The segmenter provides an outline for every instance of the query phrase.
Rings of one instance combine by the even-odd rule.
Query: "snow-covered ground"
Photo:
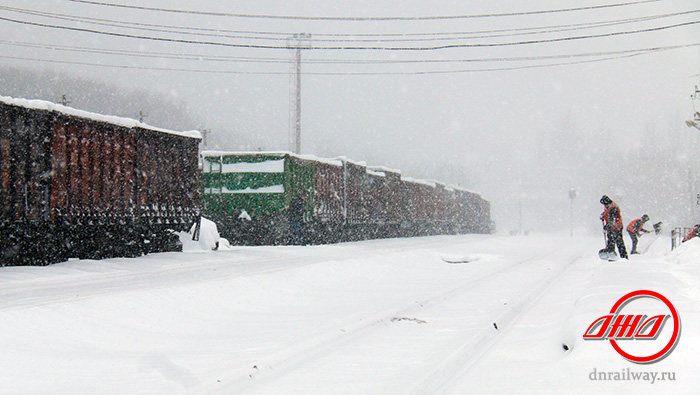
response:
[[[135,259],[77,260],[45,267],[0,267],[0,392],[32,394],[235,393],[284,394],[655,393],[698,393],[700,386],[700,239],[695,239],[671,253],[669,237],[644,236],[641,240],[642,255],[615,262],[601,262],[597,256],[603,237],[571,237],[559,235],[501,236],[466,235],[384,240],[306,247],[234,247],[213,251],[196,243],[186,244],[187,252],[156,254]],[[680,315],[683,329],[675,351],[658,363],[639,365],[623,359],[607,341],[584,341],[582,335],[593,321],[606,314],[621,296],[641,288],[659,292],[671,301]],[[668,338],[674,322],[668,322],[660,338],[645,344],[659,349]],[[648,297],[643,314],[660,314]]]

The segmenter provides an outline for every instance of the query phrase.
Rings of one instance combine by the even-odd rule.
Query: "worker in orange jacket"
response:
[[[623,225],[619,206],[606,195],[604,195],[599,202],[606,207],[600,217],[604,222],[604,228],[607,233],[607,245],[605,251],[609,254],[615,255],[615,246],[617,246],[621,258],[629,259],[627,253],[622,233]]]
[[[696,224],[693,229],[683,238],[682,242],[685,242],[695,237],[700,237],[700,224]]]
[[[650,233],[650,231],[645,230],[643,227],[645,223],[649,221],[649,217],[646,213],[642,217],[631,221],[627,227],[627,231],[630,236],[632,240],[632,248],[629,254],[640,254],[637,250],[638,238],[644,233]]]

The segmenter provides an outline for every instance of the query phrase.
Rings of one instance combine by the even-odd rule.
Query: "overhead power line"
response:
[[[700,10],[691,10],[664,14],[612,20],[560,25],[492,30],[449,32],[412,33],[408,34],[400,33],[391,34],[379,33],[358,35],[350,34],[314,34],[315,42],[412,42],[494,38],[554,33],[615,26],[656,20],[698,13]],[[48,18],[103,26],[141,30],[153,32],[233,39],[286,41],[291,33],[242,31],[222,29],[212,29],[190,28],[181,26],[149,24],[55,13],[14,7],[0,6],[0,10],[17,13]]]
[[[483,72],[504,71],[573,65],[599,62],[632,57],[688,47],[700,46],[700,43],[622,51],[615,51],[573,55],[569,55],[503,58],[482,58],[457,60],[463,62],[490,62],[513,61],[537,61],[559,59],[572,59],[584,57],[597,57],[593,59],[575,60],[570,61],[502,67],[493,67],[476,69],[442,70],[432,70],[397,72],[393,71],[379,72],[303,72],[304,75],[324,75],[329,76],[336,75],[359,76],[386,75],[418,75],[441,74],[454,74],[476,72]],[[158,67],[134,65],[121,65],[98,63],[31,58],[27,57],[0,55],[0,58],[27,61],[31,61],[58,64],[64,64],[90,66],[106,68],[182,72],[194,73],[217,74],[277,75],[288,75],[288,71],[256,71],[234,70],[215,70],[199,68],[184,68]]]
[[[181,14],[244,18],[265,19],[290,20],[329,21],[421,21],[467,19],[522,16],[559,13],[600,9],[624,7],[634,5],[657,2],[662,0],[643,0],[611,4],[559,9],[516,12],[483,14],[461,15],[426,16],[394,16],[378,17],[356,16],[345,17],[339,16],[308,16],[274,15],[231,13],[204,11],[175,9],[120,4],[87,0],[68,0],[73,2],[80,3],[119,8],[175,13]]]
[[[317,75],[334,76],[345,75],[349,76],[404,75],[452,74],[476,72],[499,71],[507,71],[523,69],[549,67],[590,63],[623,58],[637,56],[650,52],[639,52],[626,55],[596,59],[535,65],[529,65],[495,68],[452,70],[436,70],[405,72],[304,72],[303,75]],[[120,65],[60,60],[38,59],[23,57],[0,55],[0,58],[27,61],[34,61],[47,63],[92,66],[98,67],[124,69],[180,72],[212,74],[236,74],[259,75],[288,75],[289,71],[267,71],[217,70],[212,70],[197,68],[180,68],[158,67],[131,65]]]
[[[478,43],[470,44],[466,43],[416,47],[406,46],[317,46],[311,47],[306,50],[357,50],[396,51],[430,51],[461,48],[504,47],[582,40],[652,32],[699,24],[700,21],[690,21],[676,24],[641,29],[595,34],[544,39],[528,40],[494,43]],[[282,49],[287,50],[295,48],[287,45],[280,46],[272,45],[250,44],[231,43],[158,37],[103,31],[99,30],[57,25],[19,20],[0,16],[0,20],[13,23],[48,28],[127,38],[166,42],[240,48],[261,49]]]
[[[690,14],[700,12],[700,10],[691,10],[672,13],[639,17],[583,23],[500,29],[450,32],[424,32],[378,33],[326,33],[314,31],[313,35],[318,42],[318,37],[360,37],[375,38],[388,37],[397,38],[405,37],[471,35],[480,34],[525,32],[550,29],[583,28],[607,26],[653,20]],[[155,24],[89,17],[39,11],[13,7],[0,6],[0,8],[8,11],[88,23],[110,23],[120,27],[137,29],[141,27],[171,29],[175,30],[180,34],[187,33],[194,34],[205,32],[245,34],[260,36],[278,36],[286,40],[293,32],[282,32],[239,30],[215,28],[193,27],[178,25]]]
[[[605,56],[678,49],[696,46],[700,46],[700,43],[675,45],[622,50],[550,55],[479,58],[433,59],[348,59],[326,58],[306,58],[301,61],[305,64],[339,64],[356,65],[369,64],[373,65],[380,64],[438,64],[461,63],[494,62],[529,61]],[[137,58],[150,58],[216,62],[278,64],[288,64],[293,61],[288,58],[209,55],[187,53],[140,51],[89,47],[69,46],[57,44],[46,44],[5,40],[0,40],[0,45],[15,46],[56,51],[122,56]]]

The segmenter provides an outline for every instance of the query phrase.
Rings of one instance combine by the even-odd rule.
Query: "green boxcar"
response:
[[[271,244],[284,243],[287,225],[285,221],[287,208],[291,200],[300,195],[305,197],[305,218],[308,222],[313,217],[314,197],[314,161],[308,160],[283,152],[230,153],[205,151],[202,155],[203,215],[215,221],[222,236],[238,244]]]

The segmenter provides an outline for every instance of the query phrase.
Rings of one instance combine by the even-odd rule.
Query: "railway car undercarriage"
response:
[[[174,231],[184,229],[174,229],[166,224],[158,227],[128,223],[117,224],[111,223],[93,223],[89,224],[75,223],[54,224],[23,222],[0,225],[0,266],[33,265],[47,265],[64,261],[71,258],[88,259],[102,259],[116,257],[135,257],[156,252],[182,251],[182,244]]]

